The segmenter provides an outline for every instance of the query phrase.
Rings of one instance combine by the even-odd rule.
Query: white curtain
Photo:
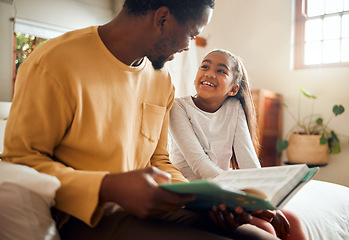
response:
[[[65,28],[47,24],[19,18],[15,18],[14,27],[14,31],[16,32],[25,33],[34,36],[46,39],[50,39],[56,37],[57,37],[69,31],[71,31],[74,29]]]
[[[175,54],[175,59],[171,61],[166,63],[166,65],[169,69],[172,77],[172,81],[176,89],[175,96],[176,97],[191,95],[195,94],[194,80],[199,66],[198,63],[197,51],[195,41],[191,41],[190,50],[179,54]]]

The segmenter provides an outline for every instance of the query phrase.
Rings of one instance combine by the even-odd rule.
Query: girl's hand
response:
[[[250,223],[252,218],[252,216],[248,213],[244,211],[242,207],[238,206],[232,211],[227,208],[225,204],[222,204],[218,207],[214,206],[210,212],[209,213],[210,216],[214,223],[224,229],[229,230],[234,229],[243,224]]]
[[[252,216],[262,219],[270,223],[273,219],[275,217],[276,211],[268,210],[261,211],[263,210],[259,211],[257,211],[252,214]]]
[[[282,239],[287,239],[285,238],[289,235],[289,231],[290,225],[287,219],[283,213],[279,210],[275,210],[275,215],[271,222],[272,226],[273,226],[278,237]]]

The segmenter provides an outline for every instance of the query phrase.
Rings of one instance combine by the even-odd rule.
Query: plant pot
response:
[[[326,165],[328,162],[329,153],[329,149],[328,144],[320,145],[320,139],[321,135],[310,135],[294,133],[289,137],[289,144],[286,150],[287,157],[288,159],[288,163],[295,164],[301,164],[303,163],[311,165]]]

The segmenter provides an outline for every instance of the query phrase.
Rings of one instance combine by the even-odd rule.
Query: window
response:
[[[47,39],[41,38],[27,34],[19,33],[21,32],[16,32],[14,36],[15,37],[16,45],[14,52],[15,58],[14,57],[15,70],[15,74],[17,74],[17,71],[20,64],[24,62],[24,61],[34,49],[46,41],[47,41]]]
[[[59,36],[73,29],[69,29],[42,23],[24,19],[14,18],[14,27],[13,56],[13,90],[14,88],[15,82],[18,68],[20,64],[24,62],[25,60],[34,49],[49,39]]]
[[[13,86],[12,91],[12,97],[14,94],[15,84],[17,73],[19,67],[26,59],[33,50],[40,45],[46,41],[47,41],[47,39],[41,38],[24,33],[16,32],[13,35],[13,52],[12,83]]]
[[[296,14],[295,37],[295,62],[294,64],[296,69],[303,68],[339,66],[349,66],[349,0],[296,0]]]

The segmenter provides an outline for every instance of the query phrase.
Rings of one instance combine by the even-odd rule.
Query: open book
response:
[[[310,168],[305,164],[269,167],[226,171],[219,175],[213,179],[201,180],[194,181],[187,183],[180,183],[160,184],[160,186],[169,191],[185,194],[195,194],[197,199],[186,204],[186,208],[201,209],[205,208],[210,209],[223,203],[229,208],[233,209],[237,206],[241,206],[247,211],[251,211],[271,209],[281,209],[304,184],[310,180],[318,170],[318,168]]]

